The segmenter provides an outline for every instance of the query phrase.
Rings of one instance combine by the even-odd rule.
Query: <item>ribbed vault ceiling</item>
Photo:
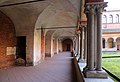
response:
[[[8,16],[13,22],[15,26],[16,31],[20,32],[19,31],[19,29],[28,29],[28,27],[32,29],[40,28],[42,27],[46,28],[57,27],[67,27],[76,26],[77,22],[77,19],[79,15],[79,8],[80,0],[44,0],[46,1],[42,1],[31,3],[17,5],[4,7],[0,7],[0,10]],[[57,30],[55,33],[56,36],[60,36],[65,35],[65,36],[70,35],[71,31],[73,31],[74,27],[72,30],[67,29]],[[23,2],[23,0],[0,0],[0,5],[3,5],[17,3]],[[29,1],[35,1],[33,0],[24,0],[24,2]]]
[[[75,29],[71,28],[67,29],[68,30],[64,29],[59,29],[54,32],[53,37],[56,38],[71,37],[75,36],[74,35]]]

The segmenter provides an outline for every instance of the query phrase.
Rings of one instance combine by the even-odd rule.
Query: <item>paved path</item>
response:
[[[75,71],[73,65],[73,58],[72,58],[70,53],[68,52],[64,52],[56,55],[52,58],[46,58],[44,62],[38,65],[33,67],[34,66],[26,67],[14,67],[7,69],[0,69],[0,82],[76,82],[75,73]]]

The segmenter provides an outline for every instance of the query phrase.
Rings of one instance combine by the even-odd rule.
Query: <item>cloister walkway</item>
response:
[[[46,58],[45,61],[40,64],[36,66],[25,67],[21,67],[19,66],[6,69],[0,69],[0,82],[76,82],[75,69],[74,71],[73,62],[73,57],[71,57],[71,53],[69,52],[63,52],[59,54],[58,54],[51,58]]]

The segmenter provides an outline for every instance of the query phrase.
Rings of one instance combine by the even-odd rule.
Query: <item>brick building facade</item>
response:
[[[112,10],[110,11],[111,10],[103,12],[103,17],[102,15],[103,21],[102,27],[103,35],[102,33],[103,47],[103,51],[115,51],[120,50],[120,10]]]

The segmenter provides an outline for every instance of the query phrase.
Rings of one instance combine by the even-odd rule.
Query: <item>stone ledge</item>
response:
[[[83,75],[84,81],[85,82],[114,82],[111,78],[107,77],[109,78],[85,78]],[[78,66],[79,70],[81,70],[82,73],[84,68],[85,68],[86,64],[87,63],[83,63],[79,62],[77,63],[79,67]],[[76,57],[75,59],[77,60]],[[86,70],[87,72],[87,69]]]
[[[88,71],[87,69],[84,73],[84,75],[88,78],[103,78],[107,79],[108,77],[108,75],[104,70],[100,71],[95,71],[97,70],[93,71]]]

